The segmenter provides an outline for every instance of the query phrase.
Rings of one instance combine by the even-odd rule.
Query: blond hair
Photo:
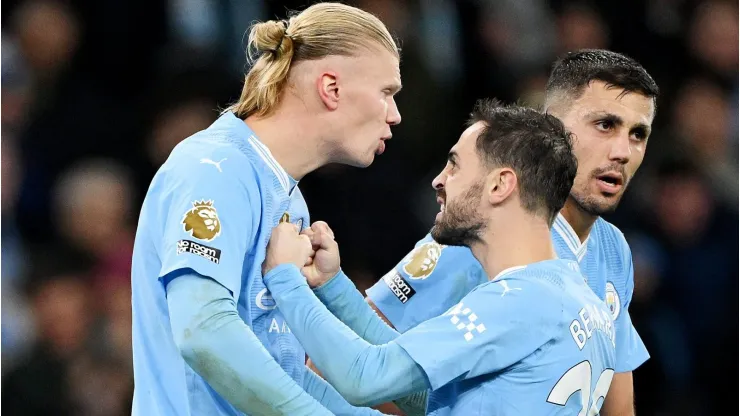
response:
[[[375,16],[357,8],[337,3],[318,3],[293,16],[287,21],[267,21],[254,24],[250,31],[247,50],[248,59],[253,65],[246,75],[242,92],[238,101],[225,110],[232,111],[238,117],[244,119],[252,115],[263,117],[273,112],[278,105],[292,65],[300,61],[320,59],[330,55],[355,56],[361,47],[367,49],[373,44],[380,46],[399,58],[399,51],[395,41],[383,23]]]

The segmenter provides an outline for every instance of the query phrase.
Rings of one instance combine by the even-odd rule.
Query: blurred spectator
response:
[[[700,59],[701,63],[710,68],[718,74],[730,80],[737,81],[738,61],[738,3],[721,0],[713,0],[699,3],[691,23],[689,38],[689,47],[693,55]]]
[[[31,349],[28,357],[5,377],[2,384],[2,411],[10,414],[19,415],[77,415],[76,407],[70,392],[70,364],[83,354],[84,344],[88,339],[90,328],[94,315],[90,313],[87,287],[82,277],[77,273],[60,271],[59,273],[41,277],[30,285],[29,293],[38,330],[38,339]]]
[[[68,243],[89,254],[97,261],[99,266],[114,265],[117,259],[124,259],[129,263],[133,241],[133,229],[131,224],[133,204],[133,190],[129,172],[115,160],[94,159],[80,162],[69,169],[60,179],[55,188],[54,212],[63,239]]]
[[[565,9],[560,15],[558,20],[559,38],[559,42],[557,54],[559,55],[568,51],[591,48],[600,49],[608,48],[610,37],[608,28],[604,23],[596,10],[584,4],[575,3],[566,5]]]
[[[714,192],[730,205],[736,205],[738,198],[738,165],[737,152],[731,141],[732,134],[730,129],[737,131],[738,125],[731,126],[729,121],[731,108],[723,91],[715,84],[704,79],[695,79],[690,81],[681,88],[675,103],[673,118],[674,139],[683,140],[688,147],[687,152],[691,155],[709,178]]]
[[[1,332],[3,373],[5,373],[23,353],[33,339],[33,327],[32,316],[22,290],[24,279],[28,265],[26,261],[27,252],[15,223],[14,212],[18,194],[20,167],[14,138],[9,134],[5,134],[0,143],[1,147],[0,152],[2,159],[0,163],[2,182],[0,188],[2,192],[0,198],[2,210],[2,242],[0,246],[2,251],[2,328]]]

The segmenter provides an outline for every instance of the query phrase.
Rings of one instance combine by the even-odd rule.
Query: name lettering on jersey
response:
[[[413,296],[414,296],[416,292],[400,274],[394,270],[389,271],[382,279],[398,299],[404,304]]]
[[[285,321],[282,322],[281,326],[276,318],[272,318],[270,326],[268,330],[268,333],[274,333],[272,332],[283,333],[292,333],[290,329]]]
[[[578,313],[580,319],[574,319],[570,325],[570,332],[580,351],[584,348],[587,342],[593,335],[594,331],[601,331],[610,339],[613,346],[615,346],[615,329],[613,325],[613,319],[611,315],[604,310],[599,308],[595,305],[586,305]]]
[[[177,247],[176,251],[177,255],[188,253],[194,254],[214,263],[219,265],[221,253],[221,250],[204,245],[188,240],[179,240],[177,243]]]
[[[223,161],[227,160],[226,158],[222,159],[221,160],[217,162],[212,160],[212,159],[207,158],[203,158],[199,160],[201,164],[209,164],[215,166],[219,172],[223,173],[221,166],[220,166]]]
[[[439,259],[445,246],[443,246],[433,241],[422,244],[406,256],[402,267],[405,273],[412,279],[416,279],[423,280],[430,276],[436,267]]]
[[[255,301],[257,307],[263,310],[271,310],[276,309],[276,303],[274,299],[270,293],[267,288],[263,288],[256,296]]]
[[[621,305],[619,297],[615,287],[612,282],[607,282],[606,285],[605,298],[605,302],[612,315],[613,319],[616,320],[620,313]]]
[[[212,241],[221,234],[221,225],[217,211],[212,200],[202,200],[192,202],[193,208],[187,211],[184,215],[181,222],[185,232],[197,239],[205,241]]]
[[[476,324],[478,317],[470,308],[464,306],[462,302],[460,302],[443,315],[451,315],[450,322],[459,330],[463,331],[463,336],[465,340],[469,342],[474,338],[475,334],[483,333],[486,329],[485,325],[481,323]]]

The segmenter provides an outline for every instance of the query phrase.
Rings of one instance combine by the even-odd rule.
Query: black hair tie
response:
[[[282,37],[281,37],[277,47],[270,51],[271,52],[276,55],[277,55],[278,52],[282,44],[284,38],[288,36],[287,34],[288,24],[285,20],[281,20],[280,22],[284,27],[284,32]]]

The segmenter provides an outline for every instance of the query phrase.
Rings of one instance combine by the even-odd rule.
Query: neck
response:
[[[583,210],[572,197],[568,197],[564,206],[560,212],[576,233],[581,242],[585,241],[598,217]]]
[[[292,111],[285,105],[267,117],[259,118],[251,116],[244,121],[255,133],[257,137],[270,151],[275,159],[288,174],[295,180],[301,180],[304,176],[329,162],[329,153],[326,144],[321,138],[315,125],[315,118],[306,111]]]
[[[557,258],[551,239],[549,227],[545,221],[525,213],[516,218],[506,215],[506,220],[495,226],[496,232],[486,231],[482,239],[470,247],[476,259],[480,262],[487,274],[490,280],[506,269],[517,266],[522,266],[538,262]],[[494,228],[489,226],[488,230]]]

